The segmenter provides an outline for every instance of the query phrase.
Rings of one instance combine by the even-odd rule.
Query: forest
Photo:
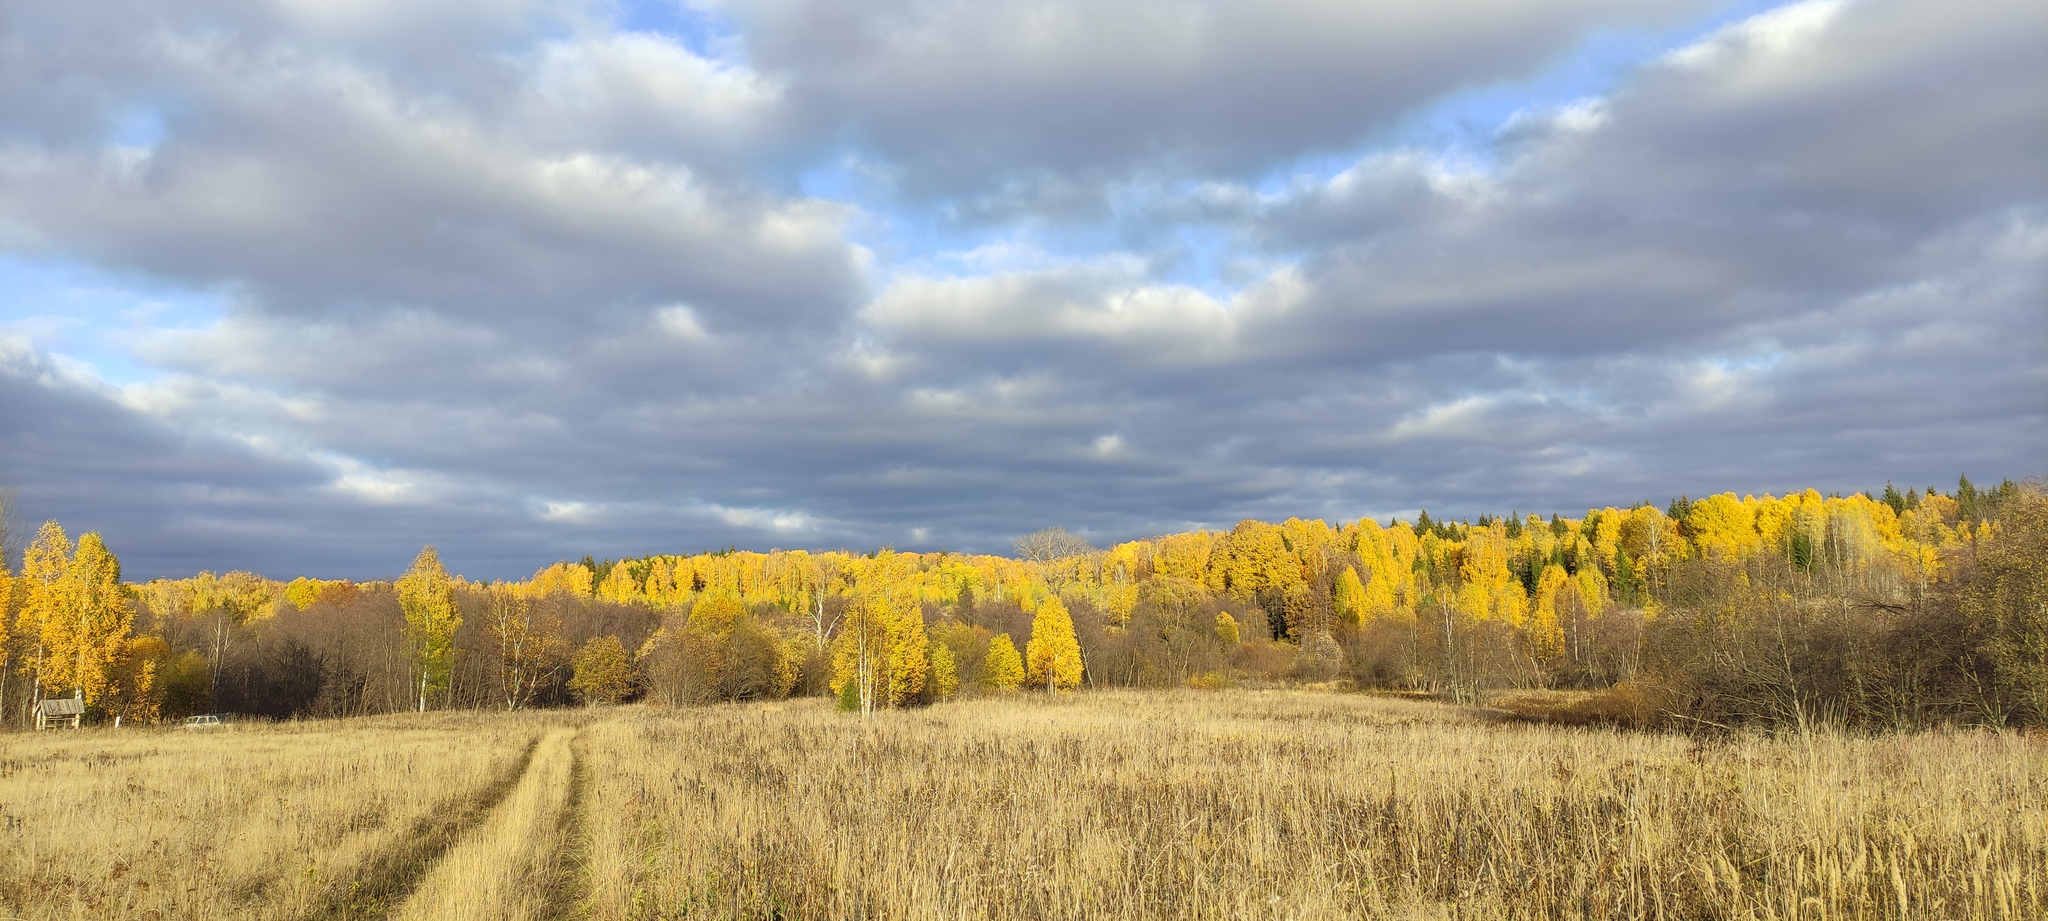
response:
[[[1026,536],[1013,557],[938,552],[742,551],[554,562],[523,581],[476,582],[448,573],[431,545],[391,582],[267,578],[240,571],[129,584],[102,536],[43,523],[13,570],[0,571],[0,712],[20,727],[39,696],[83,696],[91,721],[161,722],[210,711],[280,719],[454,709],[522,710],[645,699],[665,706],[829,695],[845,710],[917,707],[960,695],[1087,688],[1323,686],[1405,692],[1508,707],[1518,691],[1555,690],[1525,714],[1543,720],[1699,729],[1745,725],[1899,730],[1939,725],[2048,727],[2048,493],[2038,481],[1980,489],[1963,477],[1955,489],[1708,497],[1544,517],[1517,513],[1468,520],[1243,522],[1227,531],[1191,531],[1097,548],[1058,528]]]

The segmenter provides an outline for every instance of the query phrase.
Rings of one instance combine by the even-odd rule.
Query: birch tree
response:
[[[418,684],[418,712],[425,712],[429,694],[448,690],[455,654],[453,637],[463,621],[455,604],[450,578],[432,545],[427,545],[419,553],[407,574],[398,581],[397,589],[409,636],[414,644],[419,665]]]

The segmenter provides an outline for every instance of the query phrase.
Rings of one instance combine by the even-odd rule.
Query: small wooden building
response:
[[[67,698],[45,698],[37,702],[35,710],[36,731],[52,728],[80,728],[85,707],[82,699],[76,696]]]

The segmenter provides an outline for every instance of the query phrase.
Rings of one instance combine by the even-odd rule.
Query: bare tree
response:
[[[1063,527],[1051,527],[1027,534],[1016,541],[1015,548],[1021,558],[1034,562],[1048,562],[1088,554],[1094,550],[1087,540],[1069,532]]]

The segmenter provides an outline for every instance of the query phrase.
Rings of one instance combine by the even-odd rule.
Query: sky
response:
[[[1262,0],[352,0],[82,0],[0,5],[0,484],[13,491],[15,535],[48,518],[103,534],[132,580],[243,568],[274,577],[391,578],[428,542],[472,578],[519,578],[557,559],[782,547],[1004,552],[1021,533],[1061,525],[1100,544],[1240,521],[1566,512],[1705,494],[1924,487],[2048,474],[2048,4],[2032,0],[1438,0],[1429,4]]]

